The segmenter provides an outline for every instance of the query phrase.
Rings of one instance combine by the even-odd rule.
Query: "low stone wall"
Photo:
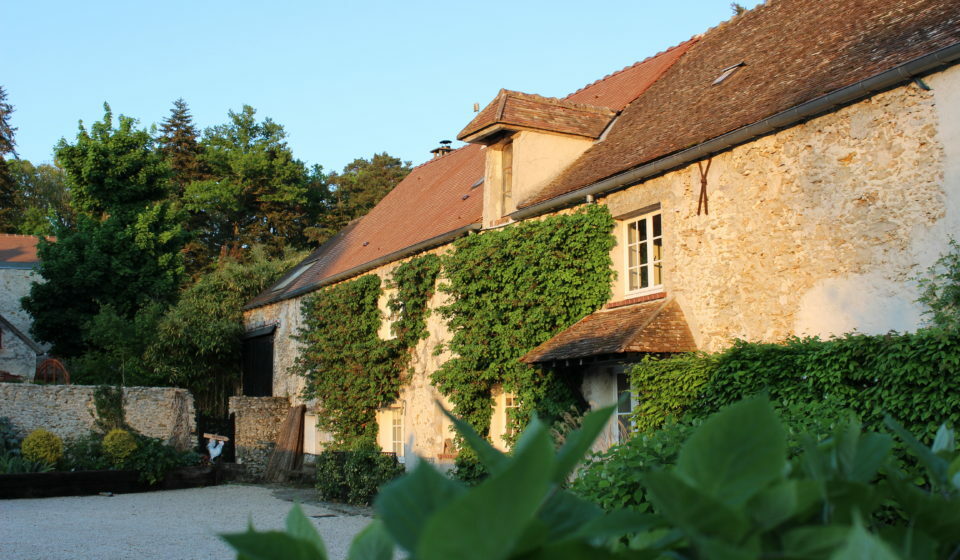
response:
[[[24,436],[34,429],[44,428],[67,440],[86,434],[95,428],[94,386],[60,385],[38,385],[23,383],[0,383],[0,417],[8,417],[20,435]],[[159,438],[180,449],[193,448],[196,443],[196,420],[193,396],[185,389],[174,388],[124,387],[125,415],[127,423],[135,430],[147,436]]]
[[[263,475],[278,436],[282,424],[292,405],[287,397],[229,397],[229,413],[235,417],[235,446],[237,463],[245,465],[247,475],[252,478],[258,478]]]

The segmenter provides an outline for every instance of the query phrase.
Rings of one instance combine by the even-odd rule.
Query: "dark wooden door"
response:
[[[274,333],[248,338],[243,341],[242,364],[242,388],[244,396],[272,396],[273,376],[273,363]]]

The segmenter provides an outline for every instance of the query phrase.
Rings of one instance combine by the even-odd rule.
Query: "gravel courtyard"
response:
[[[246,485],[226,485],[197,489],[104,496],[69,497],[34,499],[0,500],[0,558],[7,560],[125,559],[214,560],[235,558],[235,553],[216,535],[226,532],[243,532],[251,519],[258,530],[282,528],[293,499],[302,501],[305,514],[312,519],[326,542],[331,559],[344,559],[353,536],[372,520],[364,509],[329,509],[311,501],[314,491]]]

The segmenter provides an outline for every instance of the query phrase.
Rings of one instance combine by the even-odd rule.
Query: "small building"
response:
[[[37,366],[38,358],[46,353],[46,348],[36,342],[29,336],[32,320],[21,304],[21,299],[29,294],[32,283],[42,280],[36,269],[40,263],[37,254],[38,237],[31,236],[0,234],[0,371],[29,380],[33,379]]]

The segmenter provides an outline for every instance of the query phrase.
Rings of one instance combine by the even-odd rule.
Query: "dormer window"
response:
[[[504,146],[501,153],[501,204],[502,212],[506,213],[509,209],[513,208],[513,142],[509,141]]]

